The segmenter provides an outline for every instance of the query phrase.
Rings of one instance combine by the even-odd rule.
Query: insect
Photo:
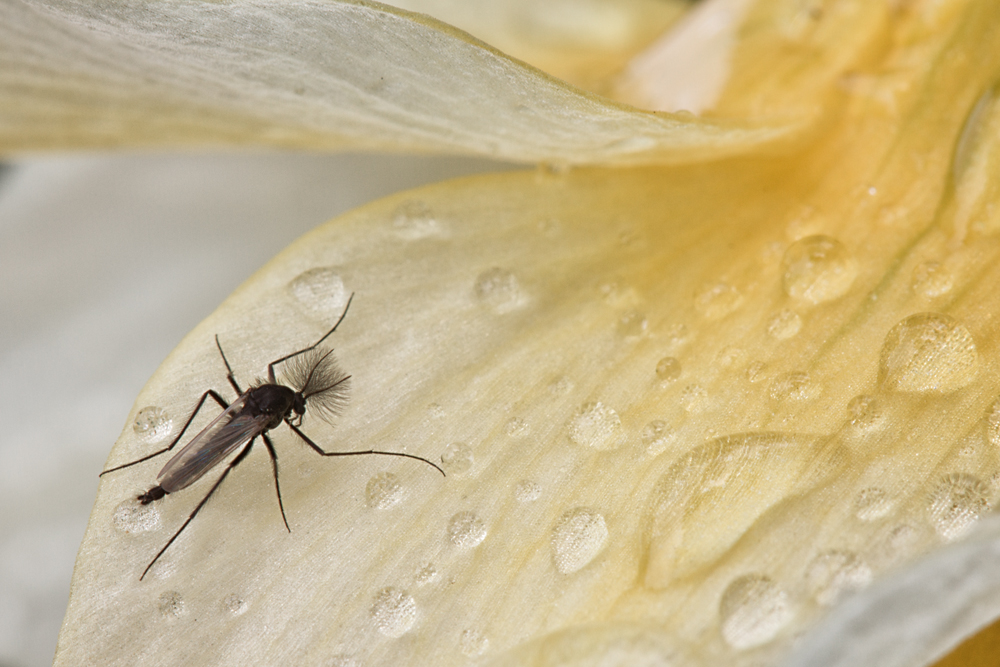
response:
[[[326,452],[300,429],[307,406],[326,421],[341,412],[347,401],[350,377],[339,368],[331,350],[320,345],[335,332],[345,317],[353,299],[352,294],[338,320],[331,329],[312,345],[270,362],[267,367],[267,381],[259,380],[245,391],[240,387],[216,334],[215,342],[227,370],[227,380],[239,396],[230,404],[212,388],[202,395],[184,426],[171,443],[164,448],[131,462],[104,470],[100,476],[139,464],[172,450],[210,397],[224,410],[166,463],[157,476],[158,484],[136,497],[141,504],[146,505],[190,486],[236,450],[240,450],[181,526],[150,562],[140,577],[141,581],[156,562],[193,520],[232,470],[246,458],[258,438],[263,441],[270,457],[279,507],[286,529],[291,532],[284,510],[278,477],[278,462],[276,452],[268,432],[283,423],[315,452],[324,457],[379,455],[409,458],[428,464],[444,475],[444,471],[428,459],[406,453],[372,450],[341,452]],[[283,373],[289,385],[278,383],[274,368],[283,364]]]

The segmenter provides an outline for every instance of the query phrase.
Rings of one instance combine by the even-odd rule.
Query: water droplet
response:
[[[141,505],[134,497],[122,502],[116,507],[113,517],[113,523],[116,529],[127,534],[147,532],[158,529],[161,525],[159,511],[153,504]]]
[[[320,267],[305,271],[290,282],[287,288],[294,298],[312,315],[320,319],[328,319],[332,313],[342,311],[347,302],[349,295],[336,269],[332,267]]]
[[[645,447],[648,454],[655,456],[663,452],[675,439],[675,434],[663,420],[655,420],[648,423],[644,428],[641,435],[642,442]]]
[[[417,584],[422,586],[434,581],[439,577],[439,573],[432,563],[425,563],[415,575],[415,580]]]
[[[146,442],[156,442],[165,439],[170,433],[172,429],[172,421],[165,409],[155,406],[147,406],[138,411],[133,424],[133,431]]]
[[[989,488],[975,476],[964,473],[953,473],[944,477],[929,497],[928,510],[931,521],[939,535],[947,541],[952,541],[966,533],[979,518],[989,511],[990,505],[988,500]]]
[[[647,330],[647,320],[644,314],[638,311],[632,310],[622,315],[619,319],[617,326],[617,330],[619,335],[626,339],[636,339],[642,336]]]
[[[530,431],[530,427],[523,419],[515,417],[509,420],[504,427],[504,431],[508,437],[518,438],[526,436]]]
[[[461,548],[467,549],[475,547],[482,543],[488,533],[485,525],[474,512],[464,511],[456,514],[450,519],[448,527],[448,537],[453,544]]]
[[[582,405],[568,422],[568,435],[570,440],[576,444],[592,447],[599,450],[606,450],[618,448],[624,440],[619,415],[612,409],[599,402],[593,402]]]
[[[398,236],[406,240],[415,240],[433,237],[446,237],[446,229],[436,218],[434,212],[426,203],[416,200],[411,200],[405,202],[396,208],[392,216],[393,228]]]
[[[563,574],[573,573],[583,568],[604,550],[609,534],[604,517],[599,513],[591,509],[581,507],[568,511],[561,516],[553,530],[551,542],[556,569]]]
[[[801,329],[802,325],[802,321],[800,316],[792,310],[784,309],[772,316],[767,323],[767,330],[770,335],[777,339],[782,340],[794,337]]]
[[[687,326],[683,324],[674,324],[665,329],[661,337],[664,346],[671,351],[676,351],[690,341],[691,334]]]
[[[157,607],[160,614],[167,618],[177,618],[183,615],[185,611],[185,603],[180,593],[175,591],[168,591],[161,594],[157,600]]]
[[[370,610],[370,614],[378,631],[384,635],[393,638],[399,638],[412,628],[416,620],[417,614],[417,606],[413,597],[403,590],[392,587],[387,587],[378,592],[375,597],[373,605]]]
[[[832,605],[843,592],[861,590],[872,581],[872,572],[870,567],[854,553],[849,551],[831,550],[818,554],[806,568],[806,582],[811,594],[819,604],[826,606]]]
[[[987,437],[992,446],[1000,448],[1000,398],[991,405],[987,420]]]
[[[752,383],[756,383],[766,379],[766,372],[767,366],[764,362],[759,361],[749,364],[745,374],[748,381]]]
[[[708,393],[706,389],[700,385],[696,384],[692,384],[687,386],[683,389],[679,400],[682,407],[689,412],[697,412],[704,408],[708,397]]]
[[[718,363],[725,368],[731,367],[740,362],[745,358],[746,354],[745,350],[736,346],[727,346],[718,353],[717,358]]]
[[[772,383],[770,389],[771,398],[779,401],[784,400],[803,401],[816,399],[821,393],[821,386],[813,381],[807,372],[790,372],[778,376]]]
[[[430,403],[427,407],[428,416],[433,419],[441,419],[445,417],[447,413],[444,408],[440,404],[436,403]]]
[[[934,298],[948,293],[953,288],[953,277],[939,262],[923,262],[914,269],[913,275],[912,288],[915,293],[927,298]]]
[[[397,476],[389,472],[382,472],[372,477],[366,485],[366,502],[369,507],[380,509],[386,509],[400,502],[404,495],[403,489]]]
[[[762,645],[772,640],[791,619],[792,613],[787,594],[767,576],[758,574],[748,574],[737,578],[728,585],[720,599],[720,615],[722,635],[728,644],[737,649],[744,649]]]
[[[744,298],[737,289],[725,283],[706,284],[695,293],[694,309],[709,320],[717,320],[735,311],[742,305]]]
[[[887,335],[881,351],[878,380],[880,385],[888,389],[903,392],[928,392],[947,393],[961,388],[971,383],[976,376],[978,369],[978,354],[974,340],[966,328],[949,316],[936,313],[921,313],[906,318],[891,329]]]
[[[442,466],[448,474],[460,475],[467,472],[472,468],[474,459],[472,449],[464,443],[459,442],[455,442],[446,446],[444,451],[441,456]]]
[[[535,501],[541,496],[541,489],[540,485],[533,481],[529,480],[521,480],[517,485],[515,489],[515,498],[522,503]]]
[[[480,274],[476,279],[474,289],[476,296],[485,304],[498,313],[505,313],[517,308],[526,302],[526,298],[520,287],[517,277],[509,271],[499,268],[492,268]]]
[[[657,364],[655,371],[658,379],[663,384],[667,384],[677,380],[680,376],[682,371],[680,362],[675,357],[663,357]]]
[[[466,656],[471,658],[480,656],[486,653],[489,647],[489,640],[480,631],[473,629],[466,629],[461,633],[459,641],[461,652]]]
[[[894,507],[894,503],[885,490],[878,487],[869,487],[861,490],[855,498],[854,507],[855,516],[860,520],[865,521],[874,521],[888,515]]]
[[[847,406],[848,417],[852,425],[858,428],[868,429],[881,422],[882,416],[877,406],[876,400],[874,396],[866,395],[859,395],[850,400]]]
[[[223,606],[226,610],[234,615],[241,615],[247,611],[248,605],[246,601],[240,596],[234,593],[227,596],[223,601]]]
[[[791,297],[815,304],[831,301],[845,294],[850,288],[857,274],[857,263],[844,245],[837,240],[828,236],[816,235],[801,239],[790,246],[783,257],[783,289]]]

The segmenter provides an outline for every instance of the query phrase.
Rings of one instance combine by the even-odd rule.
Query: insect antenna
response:
[[[300,392],[306,400],[308,406],[318,412],[319,416],[327,421],[341,413],[347,404],[351,378],[339,367],[331,349],[316,348],[291,359],[286,362],[283,372],[290,386]]]

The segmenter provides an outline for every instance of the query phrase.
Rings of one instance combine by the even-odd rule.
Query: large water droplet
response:
[[[436,217],[431,208],[424,202],[417,200],[411,200],[405,202],[396,208],[392,216],[392,222],[394,230],[399,237],[408,240],[416,240],[431,237],[446,237],[446,228]]]
[[[377,593],[370,611],[370,615],[378,631],[384,635],[393,638],[399,638],[408,631],[416,621],[417,613],[417,606],[414,598],[405,591],[392,587],[387,587]]]
[[[742,305],[744,298],[737,289],[723,282],[704,285],[695,294],[694,306],[696,311],[709,320],[717,320],[735,311]]]
[[[863,521],[874,521],[888,515],[892,510],[894,506],[894,502],[883,488],[875,487],[868,487],[860,491],[855,499],[854,506],[854,512],[856,517]]]
[[[166,591],[159,596],[157,600],[157,607],[160,614],[169,619],[181,617],[185,612],[185,603],[180,593],[176,591]]]
[[[370,479],[366,487],[366,502],[369,507],[380,509],[386,509],[400,502],[404,496],[403,488],[397,476],[389,472],[382,472]]]
[[[563,574],[570,574],[583,568],[602,552],[605,547],[609,534],[603,515],[594,510],[580,507],[569,511],[562,515],[553,530],[551,542],[554,562],[558,571]]]
[[[657,364],[655,371],[657,377],[662,384],[666,384],[671,383],[680,377],[682,370],[680,362],[675,357],[663,357]]]
[[[172,421],[165,409],[155,406],[148,406],[143,408],[137,413],[133,423],[133,431],[146,442],[156,442],[164,439],[170,434],[172,427]]]
[[[347,302],[349,295],[335,267],[320,267],[308,270],[299,275],[288,284],[288,290],[296,300],[312,315],[320,319],[327,320],[332,314],[343,310]]]
[[[450,519],[448,527],[448,538],[455,545],[464,549],[476,547],[484,540],[487,534],[487,530],[485,525],[474,512],[464,511],[456,514]]]
[[[582,405],[567,424],[569,439],[576,444],[588,446],[600,450],[608,450],[617,448],[623,443],[624,437],[622,433],[621,421],[617,413],[599,401]]]
[[[458,475],[469,471],[472,467],[474,459],[472,449],[464,443],[458,442],[447,445],[441,456],[442,466],[448,474]]]
[[[515,309],[526,303],[527,299],[520,286],[516,276],[509,271],[499,268],[492,268],[480,274],[475,281],[474,291],[478,299],[496,312],[505,313]]]
[[[991,509],[988,499],[989,487],[976,477],[965,473],[954,473],[944,477],[929,497],[928,510],[931,521],[937,532],[943,539],[950,541],[962,536],[970,529],[975,522]]]
[[[758,574],[747,574],[736,579],[727,586],[720,601],[720,615],[722,635],[728,644],[738,649],[745,649],[764,644],[772,640],[791,619],[792,613],[787,594],[767,576]]]
[[[126,534],[148,532],[158,529],[161,524],[159,510],[152,504],[141,505],[134,497],[120,503],[116,508],[113,517],[113,523],[116,529]]]
[[[806,582],[811,594],[819,604],[826,606],[833,604],[842,593],[859,590],[867,586],[872,581],[872,572],[870,567],[854,553],[849,551],[831,550],[818,554],[806,568]]]
[[[878,381],[880,385],[890,390],[905,392],[932,392],[945,393],[957,390],[972,382],[978,372],[978,353],[974,340],[966,328],[949,316],[936,313],[921,313],[906,318],[891,329],[886,336],[881,352]]]
[[[800,316],[792,310],[785,309],[776,313],[768,320],[767,327],[768,333],[773,337],[779,340],[785,340],[793,337],[801,330],[802,324],[802,320]]]
[[[845,294],[850,288],[857,274],[857,263],[844,245],[837,240],[828,236],[816,235],[801,239],[790,246],[783,257],[783,287],[788,296],[815,304],[833,300]]]

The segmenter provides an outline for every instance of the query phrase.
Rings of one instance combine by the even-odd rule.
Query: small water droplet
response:
[[[240,596],[234,593],[225,597],[223,601],[223,606],[226,610],[234,615],[241,615],[247,611],[248,605],[246,601]]]
[[[384,635],[393,638],[399,638],[412,628],[416,620],[417,614],[417,606],[413,597],[403,590],[392,587],[388,587],[379,591],[369,612],[377,630]]]
[[[447,413],[444,408],[440,404],[436,403],[432,403],[427,406],[427,412],[429,417],[433,419],[441,419],[445,417]]]
[[[847,406],[848,417],[852,425],[858,428],[867,429],[871,428],[879,423],[882,419],[882,415],[878,408],[876,398],[870,395],[859,395],[850,400]]]
[[[790,372],[778,376],[772,383],[770,389],[770,395],[772,399],[780,401],[785,400],[802,401],[813,400],[821,394],[821,386],[817,383],[813,382],[809,374],[805,372]]]
[[[792,613],[787,594],[767,576],[758,574],[748,574],[737,578],[728,585],[720,599],[720,615],[722,635],[728,644],[737,649],[745,649],[765,644],[773,639],[790,620]]]
[[[312,315],[320,319],[327,319],[331,313],[342,311],[347,302],[349,295],[335,267],[319,267],[305,271],[291,281],[287,288],[295,300],[301,305]]]
[[[915,293],[926,298],[934,298],[948,293],[953,288],[953,277],[939,262],[922,262],[915,268],[913,273],[912,288]]]
[[[388,472],[382,472],[372,477],[366,485],[366,503],[369,507],[379,509],[388,509],[401,501],[404,495],[403,487],[395,474]]]
[[[894,503],[885,490],[878,487],[868,487],[860,491],[854,500],[854,514],[861,521],[874,521],[888,515],[893,509]]]
[[[992,446],[1000,448],[1000,398],[991,405],[987,420],[987,437]]]
[[[138,411],[133,424],[133,431],[146,442],[156,442],[165,439],[170,433],[172,429],[172,421],[165,409],[155,406],[147,406]]]
[[[444,451],[441,456],[442,465],[448,474],[460,475],[467,472],[472,468],[474,459],[472,450],[467,444],[460,442],[455,442],[446,446]]]
[[[553,530],[551,542],[556,569],[563,574],[573,573],[583,568],[604,550],[609,534],[603,515],[592,509],[580,507],[566,512],[561,516]]]
[[[682,324],[674,324],[665,329],[661,337],[664,347],[671,351],[676,351],[690,341],[691,337],[690,331],[686,325]]]
[[[157,607],[160,614],[167,618],[177,618],[183,615],[185,611],[185,603],[180,593],[175,591],[168,591],[161,594],[157,600]]]
[[[988,486],[976,477],[965,473],[953,473],[944,477],[929,497],[928,510],[931,521],[939,535],[947,541],[952,541],[965,534],[979,518],[989,511],[990,505],[988,500],[989,490]]]
[[[551,382],[548,388],[550,393],[555,396],[564,396],[570,393],[574,387],[573,381],[565,377],[559,377]]]
[[[476,279],[474,287],[475,294],[483,303],[499,313],[505,313],[517,308],[526,302],[526,298],[521,289],[517,277],[509,271],[501,268],[492,268],[480,274]]]
[[[831,237],[820,235],[815,235],[798,240],[789,247],[783,258],[783,289],[791,297],[815,304],[831,301],[845,294],[853,283],[858,271],[857,263],[843,244]]]
[[[479,631],[474,629],[466,629],[461,633],[459,641],[460,648],[463,655],[471,658],[480,656],[486,653],[489,647],[489,639]]]
[[[886,336],[881,352],[878,379],[880,385],[890,390],[919,393],[924,392],[948,393],[969,385],[978,373],[978,353],[974,340],[966,328],[949,316],[936,313],[921,313],[906,318],[891,329]]]
[[[425,563],[417,572],[415,576],[415,580],[417,584],[422,586],[430,583],[434,581],[439,577],[439,573],[432,563]]]
[[[504,431],[508,437],[519,438],[526,436],[530,431],[530,427],[523,419],[515,417],[510,419],[504,426]]]
[[[806,582],[811,594],[818,603],[825,606],[833,605],[843,592],[862,590],[872,581],[872,569],[852,551],[830,550],[818,554],[806,568]]]
[[[773,337],[779,340],[784,340],[794,337],[801,329],[802,325],[802,321],[800,316],[792,310],[784,309],[772,316],[767,323],[767,331]]]
[[[621,422],[617,412],[600,402],[593,402],[582,405],[568,422],[568,438],[576,444],[592,447],[599,450],[606,450],[618,448],[623,441]]]
[[[541,496],[541,486],[532,480],[521,480],[517,485],[515,489],[515,497],[518,501],[523,503],[535,501]]]
[[[682,391],[680,397],[680,404],[682,408],[689,412],[697,412],[701,410],[705,407],[708,397],[708,393],[706,389],[700,385],[696,384],[692,384],[685,387]]]
[[[113,525],[119,531],[127,534],[149,532],[157,529],[161,526],[159,510],[152,504],[142,505],[134,497],[122,502],[116,507],[113,517]]]
[[[433,237],[446,237],[446,229],[437,219],[432,209],[424,202],[417,200],[409,200],[397,207],[392,215],[393,228],[398,236],[406,240],[415,240]]]
[[[737,289],[723,282],[705,285],[696,292],[694,304],[695,310],[709,320],[717,320],[735,311],[742,305],[744,298]]]
[[[748,381],[752,383],[756,383],[766,379],[766,372],[767,366],[764,362],[756,361],[748,365],[745,374]]]
[[[653,456],[659,455],[675,440],[675,434],[663,420],[653,420],[646,425],[643,430],[641,436],[642,443],[646,448],[647,453]]]
[[[646,332],[648,324],[645,315],[639,311],[631,310],[622,315],[618,320],[617,329],[619,335],[626,339],[636,339],[642,336]]]
[[[673,382],[679,378],[682,371],[680,362],[676,358],[667,356],[659,360],[655,370],[658,380],[663,384],[667,384]]]
[[[746,353],[744,349],[737,346],[726,346],[717,354],[717,360],[720,365],[725,368],[731,367],[742,361],[746,357]]]
[[[464,511],[456,514],[450,519],[448,527],[448,537],[453,544],[461,548],[466,549],[475,547],[482,543],[488,533],[485,525],[474,512]]]

